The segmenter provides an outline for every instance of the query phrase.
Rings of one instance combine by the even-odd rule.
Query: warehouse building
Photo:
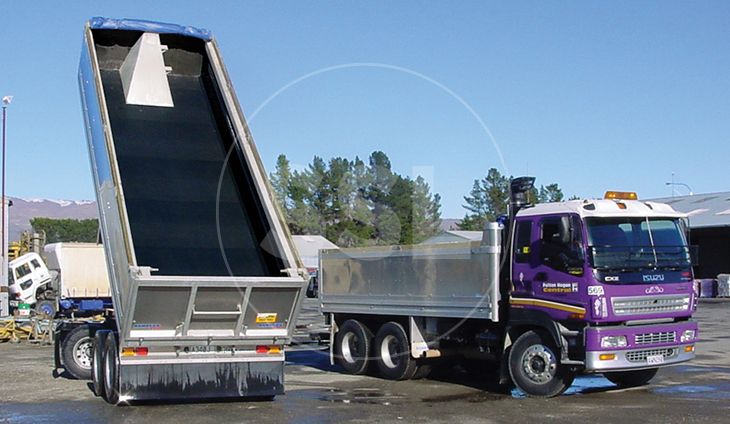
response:
[[[675,210],[689,214],[690,238],[691,244],[699,246],[699,264],[695,268],[695,278],[716,278],[719,273],[730,273],[730,192],[720,192],[716,193],[701,194],[654,199],[650,201],[666,203],[672,206]]]

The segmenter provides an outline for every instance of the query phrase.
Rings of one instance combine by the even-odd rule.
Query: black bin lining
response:
[[[125,200],[137,265],[157,268],[160,275],[221,276],[279,276],[284,266],[281,253],[263,248],[262,243],[271,228],[259,199],[253,178],[235,139],[221,93],[213,75],[202,40],[178,35],[160,34],[161,42],[170,48],[164,55],[166,65],[173,69],[168,78],[174,104],[173,108],[126,104],[121,80],[118,70],[131,47],[142,34],[136,31],[94,30],[94,36]],[[235,148],[226,164],[225,158],[232,144]],[[217,185],[224,171],[219,192]]]

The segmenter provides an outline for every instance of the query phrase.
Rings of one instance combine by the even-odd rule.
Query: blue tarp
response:
[[[212,33],[206,29],[201,29],[189,26],[184,26],[173,24],[126,18],[118,19],[114,19],[99,17],[90,18],[89,24],[90,28],[95,29],[128,30],[173,34],[179,34],[202,39],[209,42],[212,38]]]

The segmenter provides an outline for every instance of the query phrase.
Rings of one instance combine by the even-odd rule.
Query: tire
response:
[[[344,322],[335,337],[335,357],[338,363],[347,373],[358,375],[363,374],[367,371],[370,359],[372,332],[359,321],[350,319]]]
[[[61,360],[64,367],[75,379],[88,380],[92,378],[92,371],[91,366],[93,354],[93,339],[91,336],[91,328],[87,325],[81,325],[70,331],[63,340],[61,344]]]
[[[379,329],[375,338],[374,351],[378,368],[382,377],[392,380],[405,380],[413,378],[417,369],[417,364],[415,359],[411,357],[410,346],[407,334],[403,327],[399,324],[395,322],[388,322]]]
[[[113,405],[119,404],[120,397],[119,366],[118,351],[116,338],[114,334],[110,333],[106,338],[105,347],[103,357],[103,370],[104,390],[105,400],[109,403]]]
[[[520,336],[512,346],[508,357],[510,375],[514,384],[528,395],[534,397],[552,397],[562,394],[572,383],[574,376],[570,369],[560,364],[559,351],[550,339],[534,331],[528,331]]]
[[[104,385],[103,357],[106,346],[106,339],[111,332],[110,330],[99,330],[94,334],[92,366],[92,375],[93,391],[96,396],[105,397]]]
[[[57,311],[57,306],[55,301],[49,300],[41,300],[36,303],[35,307],[36,315],[37,315],[43,318],[52,318],[56,315]]]
[[[603,374],[610,381],[620,387],[634,387],[647,384],[657,373],[658,369],[653,367],[652,369],[648,369],[632,371],[614,372],[609,372]]]
[[[413,379],[420,379],[427,378],[430,374],[433,368],[432,365],[428,364],[421,364],[423,365],[418,365],[416,370],[412,378]]]

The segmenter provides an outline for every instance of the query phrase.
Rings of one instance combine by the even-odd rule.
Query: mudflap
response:
[[[120,365],[120,401],[151,400],[170,400],[271,397],[284,393],[284,361],[273,361],[271,362],[235,362],[209,363]]]

